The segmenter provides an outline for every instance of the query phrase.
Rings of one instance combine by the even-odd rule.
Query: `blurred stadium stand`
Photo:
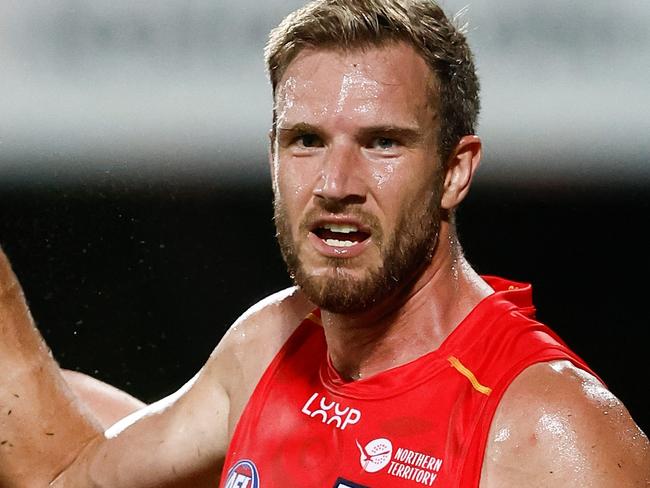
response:
[[[150,402],[176,389],[201,366],[229,323],[262,296],[289,284],[274,239],[266,147],[271,102],[261,53],[269,29],[301,2],[286,0],[220,2],[203,0],[158,2],[63,0],[45,3],[26,0],[0,3],[0,244],[6,249],[25,288],[35,318],[61,365],[93,374]],[[650,6],[645,0],[617,2],[507,0],[472,4],[466,16],[484,90],[480,131],[485,143],[485,157],[473,192],[459,214],[460,234],[470,261],[482,272],[533,282],[540,316],[599,372],[614,392],[623,399],[647,434],[650,429],[650,399],[646,389],[648,262],[648,220],[650,196],[649,90]],[[467,2],[448,0],[442,4],[454,13]]]

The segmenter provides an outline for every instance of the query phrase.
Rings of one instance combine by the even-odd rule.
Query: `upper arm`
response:
[[[197,378],[177,395],[141,411],[139,422],[134,422],[119,435],[109,439],[102,434],[103,430],[80,400],[71,390],[33,322],[19,283],[4,254],[0,252],[0,487],[46,486],[59,472],[64,472],[52,486],[89,488],[93,486],[163,486],[173,478],[173,486],[203,486],[204,481],[218,479],[218,463],[226,450],[229,401],[220,378],[215,376],[218,368],[206,367]],[[216,471],[204,468],[209,463],[216,466]],[[219,360],[218,354],[211,359],[210,365]]]
[[[177,392],[119,421],[106,432],[105,438],[94,441],[52,486],[67,488],[97,486],[125,487],[148,486],[201,487],[216,486],[234,427],[249,397],[263,372],[284,342],[300,321],[298,317],[312,306],[300,296],[286,292],[269,298],[247,312],[234,324],[213,352],[202,370]]]
[[[64,488],[101,486],[122,487],[149,486],[199,487],[204,486],[216,486],[227,447],[227,434],[229,399],[211,364],[219,358],[214,356],[199,373],[175,393],[124,418],[108,429],[103,437],[90,443],[73,464],[67,468],[51,486]]]
[[[61,372],[71,390],[88,409],[101,425],[105,429],[126,416],[146,406],[144,402],[113,386],[103,382],[91,376],[75,371],[65,369]]]
[[[647,438],[635,423],[622,403],[594,377],[564,361],[534,365],[523,372],[507,390],[498,408],[491,428],[482,476],[482,487],[513,487],[517,486],[554,487],[647,487],[650,482],[650,446]]]
[[[224,459],[232,428],[260,376],[277,350],[299,322],[298,316],[311,305],[298,294],[289,292],[272,297],[244,316],[221,342],[199,374],[176,394],[147,407],[124,419],[102,436],[102,427],[86,412],[81,401],[73,394],[34,324],[18,281],[0,248],[0,420],[0,486],[44,486],[63,470],[52,486],[89,488],[93,486],[129,487],[142,486],[215,486]]]

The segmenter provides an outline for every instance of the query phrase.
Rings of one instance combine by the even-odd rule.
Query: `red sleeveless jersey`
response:
[[[226,488],[285,488],[289,487],[330,488],[376,488],[433,486],[437,488],[478,488],[487,438],[494,412],[506,388],[523,369],[537,362],[567,359],[585,370],[591,371],[550,329],[535,320],[531,286],[494,277],[484,277],[496,292],[480,302],[439,348],[411,362],[364,379],[352,382],[343,380],[330,363],[318,311],[302,322],[266,370],[241,416],[229,449],[220,486]]]

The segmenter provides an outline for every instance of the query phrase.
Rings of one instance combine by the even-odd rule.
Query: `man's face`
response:
[[[354,313],[366,310],[411,280],[429,262],[434,250],[440,222],[440,198],[443,175],[437,149],[438,120],[428,97],[436,81],[424,61],[409,45],[399,44],[350,52],[305,49],[292,61],[277,88],[276,103],[277,128],[273,144],[271,165],[275,197],[275,217],[279,243],[290,273],[309,298],[320,307],[335,313]]]

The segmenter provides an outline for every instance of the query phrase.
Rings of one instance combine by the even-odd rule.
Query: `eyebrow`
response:
[[[422,130],[416,126],[377,125],[377,126],[366,127],[360,130],[361,137],[381,136],[379,135],[397,139],[405,143],[411,143],[421,141],[424,137]]]
[[[405,142],[416,142],[422,140],[424,137],[422,130],[416,126],[377,125],[361,128],[357,134],[363,138],[380,135],[401,140]],[[279,127],[278,132],[285,134],[318,134],[322,130],[311,124],[301,122],[285,127]]]
[[[310,124],[304,123],[299,123],[286,127],[278,127],[278,132],[285,133],[299,133],[303,134],[310,133],[317,133],[321,131],[317,127]]]

